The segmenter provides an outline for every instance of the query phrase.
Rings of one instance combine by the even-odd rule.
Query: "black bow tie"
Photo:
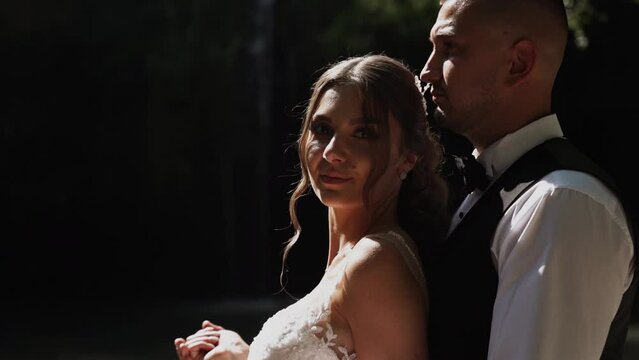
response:
[[[474,156],[470,155],[461,156],[459,155],[447,155],[454,164],[459,176],[461,176],[462,180],[463,192],[467,194],[477,189],[485,190],[490,183],[490,179],[486,174],[485,170],[482,164],[478,162]]]

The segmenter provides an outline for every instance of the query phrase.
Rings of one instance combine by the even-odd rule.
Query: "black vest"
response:
[[[576,170],[590,174],[599,179],[618,195],[620,194],[607,175],[566,140],[561,138],[555,138],[540,145],[525,154],[491,185],[444,242],[425,244],[422,254],[429,292],[428,340],[431,359],[463,359],[467,360],[487,358],[493,308],[498,282],[498,277],[491,256],[491,242],[498,223],[506,210],[522,192],[542,177],[555,170]],[[637,282],[639,276],[635,275],[632,285],[624,295],[619,309],[612,323],[601,359],[621,359]],[[633,230],[628,207],[624,206],[632,235]],[[636,255],[637,242],[633,237]]]

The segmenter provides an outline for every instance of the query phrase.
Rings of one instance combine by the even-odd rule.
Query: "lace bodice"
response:
[[[339,345],[330,323],[330,296],[323,300],[314,291],[288,307],[281,310],[267,320],[264,324],[260,332],[254,339],[250,346],[249,360],[304,360],[308,359],[325,360],[349,360],[356,359],[356,354],[348,354],[345,348]]]
[[[330,323],[331,309],[331,299],[344,274],[347,261],[342,261],[336,272],[336,276],[329,278],[324,278],[312,292],[293,304],[277,312],[264,323],[262,329],[254,339],[250,346],[249,360],[356,360],[358,355],[349,352],[340,342]],[[418,282],[423,283],[423,276],[418,260],[400,235],[394,232],[377,235],[393,239],[394,243],[399,242],[398,247],[413,272],[417,269]]]

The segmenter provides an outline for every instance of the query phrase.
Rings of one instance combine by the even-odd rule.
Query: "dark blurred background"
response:
[[[205,317],[241,331],[250,342],[262,322],[277,309],[292,301],[279,284],[282,245],[292,233],[288,216],[288,197],[297,178],[295,141],[309,88],[323,67],[347,56],[381,52],[402,59],[418,74],[431,49],[426,37],[438,9],[437,0],[303,0],[204,1],[200,0],[81,1],[4,0],[0,5],[0,85],[0,180],[0,359],[173,359],[172,338],[191,334]],[[638,74],[632,48],[637,43],[638,0],[571,0],[568,4],[573,35],[555,92],[554,105],[567,135],[614,176],[633,208],[638,207],[634,154]],[[310,195],[299,206],[304,232],[287,263],[286,290],[294,296],[303,295],[320,279],[327,256],[325,209]],[[467,151],[467,142],[444,132],[441,138],[450,152]],[[628,354],[639,354],[639,328],[630,332]]]

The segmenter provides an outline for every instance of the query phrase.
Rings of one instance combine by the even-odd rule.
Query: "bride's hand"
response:
[[[242,339],[240,335],[233,331],[224,329],[220,329],[219,332],[218,344],[204,356],[204,360],[245,360],[248,358],[249,350],[249,345]]]
[[[224,328],[209,321],[205,320],[202,324],[202,329],[198,331],[194,334],[186,338],[177,338],[174,342],[177,355],[180,360],[203,360],[207,354],[219,344],[220,336],[220,332],[224,330]]]

